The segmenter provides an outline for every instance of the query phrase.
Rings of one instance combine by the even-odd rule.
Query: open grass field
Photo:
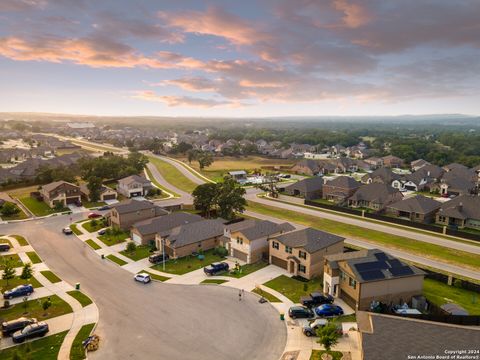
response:
[[[70,313],[73,311],[69,304],[56,295],[51,295],[50,298],[52,305],[45,311],[42,307],[42,303],[47,298],[36,299],[27,301],[27,306],[25,311],[24,303],[17,304],[7,309],[0,309],[0,322],[12,320],[22,316],[37,318],[40,321]]]
[[[86,358],[85,351],[84,347],[83,347],[82,343],[91,333],[96,324],[92,323],[83,326],[77,334],[72,344],[70,352],[70,360],[82,360]]]
[[[282,275],[265,283],[264,285],[272,289],[277,291],[285,296],[295,303],[300,303],[300,297],[309,295],[312,292],[321,289],[321,280],[317,278],[307,281],[303,281],[283,275]]]
[[[452,286],[443,283],[432,279],[424,279],[423,294],[429,301],[438,306],[448,303],[454,303],[462,307],[469,312],[470,315],[480,315],[480,294],[475,292]]]
[[[21,344],[17,346],[10,347],[0,351],[0,358],[5,360],[16,359],[31,359],[52,360],[56,360],[61,346],[68,331],[65,331],[60,333],[42,338],[31,342]]]
[[[170,193],[171,194],[175,197],[179,197],[179,195],[169,189],[166,188],[159,183],[154,177],[150,170],[146,166],[145,170],[149,178],[155,186],[162,190],[162,195],[161,193],[160,198],[167,198],[168,196],[166,192]]]
[[[198,185],[193,182],[182,174],[176,167],[171,164],[154,157],[147,157],[151,163],[155,166],[167,182],[182,190],[186,192],[191,193]]]
[[[416,255],[421,254],[427,258],[433,259],[460,266],[478,270],[480,269],[480,262],[478,259],[478,255],[433,244],[422,242],[407,238],[378,231],[368,229],[314,216],[252,202],[249,202],[247,209],[262,214],[272,216],[289,221],[308,226],[342,236],[361,240],[391,248],[409,252]]]

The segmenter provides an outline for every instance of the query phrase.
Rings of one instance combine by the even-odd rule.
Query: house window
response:
[[[243,244],[243,239],[239,237],[238,236],[236,240],[237,244]]]
[[[299,258],[304,259],[306,259],[307,255],[306,252],[302,251],[299,251]]]
[[[279,243],[274,241],[272,243],[272,248],[277,249],[279,249]]]
[[[356,280],[355,280],[350,277],[349,278],[349,286],[353,288],[354,290],[356,287]]]
[[[445,222],[446,219],[445,216],[439,216],[439,222]]]
[[[291,254],[292,254],[292,248],[291,247],[285,246],[285,252]]]
[[[306,267],[304,265],[298,264],[298,271],[304,273],[306,272]]]

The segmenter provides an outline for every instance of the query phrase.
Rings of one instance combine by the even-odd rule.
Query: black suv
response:
[[[290,307],[288,312],[289,316],[293,319],[300,318],[312,318],[315,316],[313,312],[313,311],[306,307],[300,306],[294,306]]]
[[[148,259],[149,259],[149,262],[154,264],[158,263],[163,262],[164,258],[164,255],[162,254],[152,254],[154,255],[150,255]],[[169,257],[166,253],[165,256],[165,261],[169,259]]]
[[[334,298],[330,295],[328,294],[324,294],[320,292],[313,292],[308,296],[301,297],[300,301],[302,305],[309,307],[314,307],[325,304],[331,304],[334,302]]]
[[[1,326],[2,335],[5,336],[9,336],[15,332],[21,330],[27,326],[37,322],[36,318],[31,318],[21,317],[7,322],[3,322]]]
[[[205,267],[204,270],[205,274],[210,275],[216,275],[216,274],[221,272],[228,271],[229,270],[229,266],[228,264],[224,262],[219,262],[221,263],[212,263],[209,267]]]
[[[6,252],[10,250],[10,245],[5,243],[1,243],[0,246],[0,252]]]
[[[19,343],[23,342],[27,339],[31,338],[44,336],[49,331],[49,327],[47,323],[43,322],[39,322],[26,326],[23,330],[15,332],[12,336],[12,339],[14,343]]]

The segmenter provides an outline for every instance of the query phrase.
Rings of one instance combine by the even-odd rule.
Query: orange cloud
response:
[[[366,8],[363,7],[358,4],[354,4],[347,1],[349,0],[334,0],[333,5],[336,9],[343,12],[344,14],[343,20],[346,26],[352,28],[356,28],[361,26],[370,22],[371,18]]]
[[[159,95],[152,91],[146,90],[144,91],[140,91],[133,95],[133,98],[142,100],[165,103],[168,107],[174,107],[183,106],[190,107],[209,108],[217,106],[224,106],[228,105],[232,106],[236,106],[238,104],[228,101],[224,101],[209,99],[198,98],[186,96],[175,96]]]

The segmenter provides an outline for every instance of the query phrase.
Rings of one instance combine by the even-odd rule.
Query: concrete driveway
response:
[[[100,321],[96,332],[102,337],[100,350],[88,356],[92,359],[180,359],[184,360],[237,359],[278,360],[283,352],[286,342],[286,326],[279,320],[277,311],[269,304],[259,304],[256,295],[245,293],[245,301],[238,302],[238,290],[223,286],[178,285],[153,282],[148,285],[136,284],[129,273],[107,260],[103,260],[85,244],[73,237],[64,236],[60,230],[70,222],[69,216],[58,216],[49,218],[14,224],[0,224],[0,232],[4,234],[19,234],[25,236],[33,247],[53,271],[70,284],[80,282],[83,290],[94,299],[100,311]],[[82,215],[72,213],[73,221],[81,220]]]

